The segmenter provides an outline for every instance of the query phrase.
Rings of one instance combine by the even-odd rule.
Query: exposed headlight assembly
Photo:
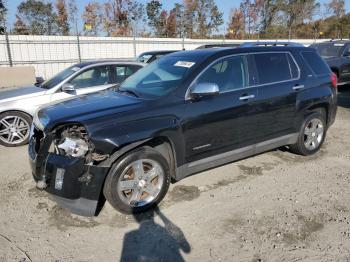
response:
[[[66,137],[64,140],[64,142],[58,145],[58,148],[63,150],[66,154],[70,156],[79,158],[85,156],[89,149],[88,145],[83,139],[77,138],[72,138]]]

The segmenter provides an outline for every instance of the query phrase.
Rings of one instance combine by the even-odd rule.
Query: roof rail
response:
[[[277,46],[291,46],[298,47],[302,47],[305,46],[299,43],[291,42],[271,42],[263,42],[259,41],[257,42],[246,42],[240,45],[240,47],[260,47]]]

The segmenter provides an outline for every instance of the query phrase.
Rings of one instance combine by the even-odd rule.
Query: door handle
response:
[[[293,91],[294,89],[295,91],[303,89],[305,86],[303,85],[297,85],[293,87]]]
[[[255,98],[255,95],[244,95],[240,97],[239,100],[246,100]]]

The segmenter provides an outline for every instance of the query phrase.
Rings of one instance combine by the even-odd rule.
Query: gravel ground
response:
[[[273,151],[192,176],[172,185],[167,196],[158,209],[140,216],[129,216],[120,214],[107,204],[98,217],[86,218],[73,215],[57,206],[46,193],[35,189],[27,161],[26,147],[14,148],[0,148],[0,261],[135,261],[136,255],[143,261],[326,261],[350,261],[350,130],[350,86],[340,90],[338,115],[335,123],[328,132],[326,141],[320,152],[314,156],[304,157],[294,155],[283,149]]]

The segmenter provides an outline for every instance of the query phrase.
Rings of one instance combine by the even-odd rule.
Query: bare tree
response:
[[[70,28],[74,28],[75,30],[75,34],[78,35],[78,9],[75,0],[69,0],[68,3],[68,20],[70,24]]]
[[[330,2],[326,4],[326,9],[327,7],[328,11],[330,14],[335,16],[337,20],[336,27],[336,32],[337,38],[340,38],[340,33],[342,30],[342,23],[340,22],[342,18],[345,14],[345,1],[343,0],[331,0]]]

